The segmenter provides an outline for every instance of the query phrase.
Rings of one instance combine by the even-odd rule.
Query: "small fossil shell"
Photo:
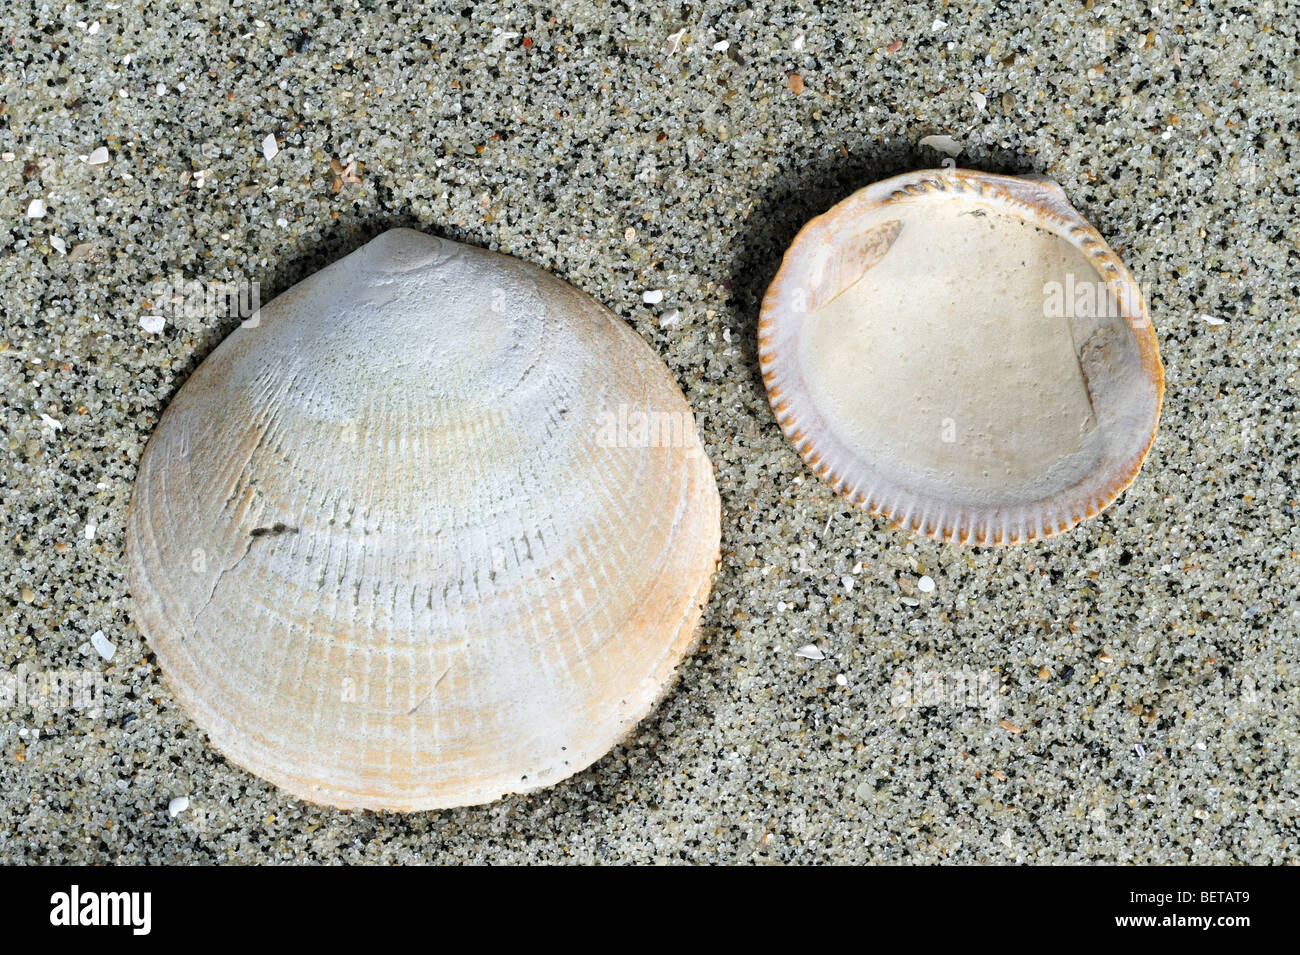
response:
[[[649,712],[690,646],[719,556],[720,499],[687,402],[657,355],[617,317],[579,290],[528,263],[408,230],[393,230],[300,283],[261,309],[258,325],[234,331],[175,395],[142,457],[127,527],[128,574],[135,616],[178,699],[228,758],[306,800],[349,808],[415,810],[474,804],[557,782],[597,760]]]
[[[759,329],[760,360],[772,407],[785,434],[815,474],[853,503],[909,529],[945,541],[985,545],[1014,544],[1059,533],[1102,510],[1132,483],[1153,440],[1163,393],[1163,369],[1142,292],[1118,258],[1050,180],[947,169],[905,174],[864,188],[805,226],[787,253],[763,303]]]

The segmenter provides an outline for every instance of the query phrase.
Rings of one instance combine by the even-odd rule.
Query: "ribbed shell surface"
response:
[[[413,810],[469,805],[554,783],[596,761],[650,711],[690,646],[719,556],[719,496],[686,401],[659,357],[616,316],[571,285],[516,259],[405,230],[392,230],[265,305],[255,325],[234,331],[179,390],[149,442],[140,466],[127,529],[128,574],[135,616],[176,695],[218,748],[235,762],[303,798],[346,808]]]

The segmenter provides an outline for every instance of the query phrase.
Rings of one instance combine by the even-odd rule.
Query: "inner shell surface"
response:
[[[1100,335],[1127,360],[1137,362],[1136,349],[1113,296],[1083,254],[1063,238],[966,196],[940,200],[903,201],[873,211],[873,218],[822,250],[830,264],[813,274],[838,276],[831,288],[811,291],[812,311],[801,326],[800,363],[812,397],[838,438],[870,460],[882,475],[925,496],[940,496],[953,503],[988,507],[1032,500],[1076,483],[1095,465],[1102,453],[1096,400],[1079,359],[1087,344]],[[887,241],[875,243],[884,254],[859,277],[843,273],[862,257],[849,251],[866,230],[874,230]]]

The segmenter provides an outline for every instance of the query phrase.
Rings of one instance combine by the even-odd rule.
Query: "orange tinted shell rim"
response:
[[[1164,371],[1153,326],[1141,290],[1121,260],[1092,225],[1071,206],[1058,184],[1039,176],[1019,177],[955,169],[910,172],[868,185],[804,225],[785,254],[781,266],[763,298],[758,329],[759,359],[769,402],[782,431],[813,473],[854,506],[886,519],[893,526],[943,542],[980,546],[1007,546],[1055,536],[1100,513],[1133,483],[1154,442],[1164,395]],[[812,406],[801,417],[796,414],[790,379],[800,388],[805,384],[793,349],[780,347],[792,342],[796,330],[782,327],[782,304],[807,249],[835,234],[841,224],[870,211],[927,196],[946,196],[978,199],[1067,240],[1085,256],[1122,306],[1123,318],[1137,345],[1143,375],[1155,390],[1151,428],[1141,448],[1098,489],[1083,498],[1034,515],[1032,505],[1022,509],[1022,521],[935,516],[917,512],[918,508],[892,502],[890,497],[908,498],[910,493],[900,487],[894,494],[867,493],[850,483],[845,473],[830,466],[813,436],[830,431]]]

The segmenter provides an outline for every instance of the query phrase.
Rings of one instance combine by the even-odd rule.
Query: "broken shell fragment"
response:
[[[691,645],[719,556],[719,497],[686,400],[659,357],[620,320],[590,297],[542,270],[512,258],[401,229],[388,232],[263,306],[257,325],[238,329],[207,358],[173,399],[143,455],[127,525],[128,574],[134,614],[177,698],[228,758],[304,799],[346,808],[417,810],[473,804],[555,783],[599,759],[651,710]]]
[[[1060,533],[1101,511],[1132,483],[1153,441],[1163,393],[1163,368],[1141,290],[1116,255],[1050,180],[946,169],[905,174],[864,188],[805,226],[791,246],[763,302],[759,328],[760,359],[770,402],[784,433],[816,475],[853,503],[913,531],[945,541],[984,545],[1015,544]]]

